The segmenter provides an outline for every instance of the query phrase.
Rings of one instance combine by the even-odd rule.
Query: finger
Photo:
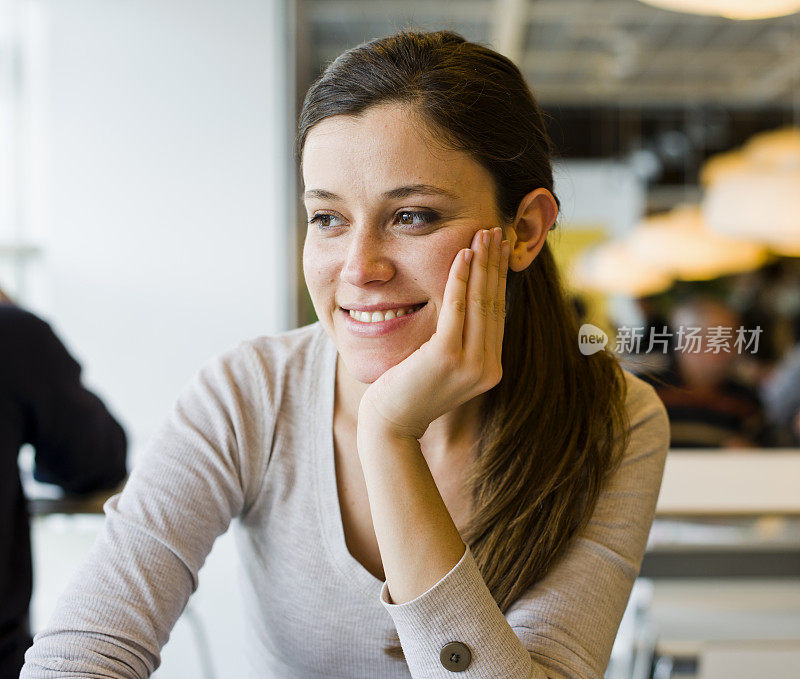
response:
[[[505,240],[501,244],[500,267],[499,271],[497,299],[498,309],[496,348],[498,365],[502,365],[502,346],[504,334],[506,311],[505,303],[510,254],[510,245],[509,241]]]
[[[485,355],[485,365],[496,364],[497,348],[497,318],[499,314],[499,308],[497,303],[498,280],[501,261],[500,245],[502,237],[501,229],[495,227],[491,232],[491,238],[488,256],[486,295],[487,312],[484,349]]]
[[[446,344],[461,350],[465,315],[466,311],[466,296],[468,281],[470,277],[471,268],[467,258],[475,254],[469,249],[461,249],[456,256],[450,270],[444,293],[442,309],[437,324],[437,333]]]
[[[479,230],[473,240],[473,249],[475,253],[472,262],[466,297],[466,314],[464,322],[464,353],[469,360],[477,362],[482,369],[485,358],[485,336],[487,317],[486,289],[489,247],[484,242],[484,236],[488,240],[489,232],[485,230]]]

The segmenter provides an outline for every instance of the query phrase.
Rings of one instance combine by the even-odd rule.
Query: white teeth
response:
[[[374,322],[379,322],[403,316],[416,310],[423,305],[389,310],[385,311],[365,312],[353,310],[349,310],[349,315],[353,318],[360,321],[369,323]]]

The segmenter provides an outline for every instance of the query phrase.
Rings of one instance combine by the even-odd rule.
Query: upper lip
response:
[[[408,303],[389,303],[367,304],[360,304],[342,305],[341,308],[348,310],[364,311],[366,312],[381,311],[417,306],[426,302],[410,302]]]

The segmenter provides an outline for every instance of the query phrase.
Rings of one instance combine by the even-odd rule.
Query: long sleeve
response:
[[[669,423],[665,408],[651,387],[637,378],[629,378],[628,406],[632,434],[621,465],[604,486],[589,524],[573,541],[564,556],[547,576],[524,593],[503,615],[485,583],[469,548],[450,572],[416,599],[400,604],[393,604],[385,583],[379,598],[396,626],[413,679],[428,679],[452,677],[439,655],[449,642],[457,642],[467,648],[472,659],[460,675],[467,679],[601,679],[608,663],[615,637],[643,557],[654,514],[669,445]]]
[[[69,491],[78,493],[116,486],[126,477],[127,440],[124,430],[99,398],[82,384],[80,367],[47,323],[20,308],[14,318],[14,330],[5,339],[7,354],[14,357],[13,364],[7,368],[14,374],[13,381],[25,424],[25,439],[34,446],[35,454],[34,477],[40,481],[59,485]]]
[[[227,530],[232,518],[246,512],[253,499],[258,472],[266,463],[263,457],[266,424],[272,413],[269,384],[246,342],[207,363],[187,385],[131,473],[124,490],[106,501],[104,525],[84,562],[60,598],[48,626],[34,637],[34,644],[26,654],[21,679],[40,679],[58,677],[148,677],[160,665],[160,651],[198,583],[198,573],[218,536]]]

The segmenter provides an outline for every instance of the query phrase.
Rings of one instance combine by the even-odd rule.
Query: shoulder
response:
[[[245,375],[263,378],[272,383],[283,380],[286,375],[299,371],[314,371],[319,363],[327,336],[318,320],[317,322],[284,332],[262,335],[243,340],[216,356],[212,361],[226,365]]]
[[[317,351],[324,332],[319,321],[311,324],[283,332],[260,335],[240,340],[226,349],[212,356],[205,364],[223,363],[227,365],[235,365],[252,361],[269,362],[275,367],[286,364],[292,364],[312,357],[315,351]]]
[[[0,303],[0,327],[2,330],[0,337],[7,338],[13,336],[48,336],[52,334],[52,330],[48,323],[35,314],[23,308],[12,304]]]
[[[754,405],[760,405],[761,401],[757,390],[745,382],[735,377],[731,377],[723,383],[722,390],[726,395],[748,402]]]
[[[659,412],[666,416],[666,409],[653,384],[623,368],[622,372],[627,386],[626,401],[626,408],[632,419],[639,418]]]
[[[257,363],[272,371],[290,369],[296,366],[308,366],[317,360],[326,336],[321,324],[317,322],[279,333],[263,335],[242,341],[228,351],[225,356],[230,360],[242,359],[246,356]]]
[[[276,410],[287,389],[291,389],[293,394],[314,383],[313,375],[317,374],[319,362],[325,348],[326,335],[319,321],[311,324],[287,331],[262,335],[240,341],[209,359],[194,376],[193,383],[202,382],[213,385],[221,391],[234,392],[242,399],[261,401],[267,411]]]
[[[30,311],[12,304],[0,304],[0,354],[5,358],[14,357],[13,361],[6,361],[14,371],[16,377],[21,377],[27,381],[33,381],[52,383],[59,379],[73,381],[80,376],[81,368],[61,340],[55,333],[49,323]]]
[[[258,496],[272,452],[271,443],[280,414],[287,408],[307,407],[314,388],[316,369],[302,370],[305,365],[313,366],[317,355],[327,348],[323,341],[327,336],[319,324],[313,324],[285,332],[265,335],[240,341],[209,359],[198,369],[181,391],[166,422],[162,436],[186,437],[189,433],[194,444],[196,431],[211,445],[203,446],[203,454],[208,453],[228,461],[228,470],[235,469],[243,489],[245,510],[252,506]],[[174,446],[163,438],[154,447]],[[195,467],[199,454],[193,460],[180,463]],[[297,428],[301,435],[307,433],[308,428]],[[290,428],[295,419],[288,418]],[[308,375],[303,379],[294,379],[298,376]]]
[[[659,459],[662,467],[669,448],[670,438],[670,426],[667,411],[661,399],[652,385],[627,370],[622,369],[627,387],[625,403],[630,437],[625,456],[627,460],[649,456]]]
[[[25,309],[14,304],[6,303],[0,303],[0,322],[4,323],[20,319],[34,318],[38,320],[38,317]]]

